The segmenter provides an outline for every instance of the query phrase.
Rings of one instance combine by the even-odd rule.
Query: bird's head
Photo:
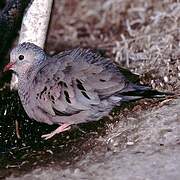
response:
[[[11,51],[10,56],[10,63],[8,64],[4,67],[4,71],[12,70],[18,75],[24,74],[23,73],[28,71],[33,65],[37,65],[44,61],[46,57],[46,55],[44,51],[39,47],[32,43],[27,42],[23,42],[25,43],[20,44]]]

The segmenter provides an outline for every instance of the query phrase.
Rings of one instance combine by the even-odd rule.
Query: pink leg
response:
[[[65,124],[61,125],[56,129],[50,133],[49,134],[45,134],[40,137],[44,138],[46,140],[51,138],[55,135],[62,132],[69,130],[71,128],[70,125],[72,124]]]

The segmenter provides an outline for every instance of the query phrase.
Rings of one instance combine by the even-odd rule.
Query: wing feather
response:
[[[89,50],[76,49],[64,52],[49,58],[46,61],[44,65],[39,68],[33,80],[32,91],[34,94],[34,100],[38,106],[42,108],[48,113],[54,116],[56,114],[55,110],[62,113],[69,114],[75,113],[81,111],[91,109],[91,106],[99,105],[101,102],[101,98],[108,97],[119,91],[125,87],[125,79],[116,66],[110,60],[103,58]]]

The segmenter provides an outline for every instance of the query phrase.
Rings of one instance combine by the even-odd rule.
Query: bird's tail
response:
[[[156,90],[155,90],[148,86],[138,85],[131,84],[131,86],[127,87],[125,91],[119,92],[118,97],[119,95],[122,99],[122,101],[131,101],[144,98],[162,98],[166,96],[171,96],[175,94],[168,92],[163,92]]]

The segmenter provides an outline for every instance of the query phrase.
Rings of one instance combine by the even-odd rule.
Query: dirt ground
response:
[[[5,89],[0,91],[0,101],[3,105],[0,109],[1,118],[0,123],[0,179],[23,179],[27,180],[32,179],[38,180],[45,179],[49,180],[58,179],[85,179],[142,180],[147,179],[154,180],[158,179],[167,180],[178,180],[180,176],[180,117],[179,109],[180,105],[179,91],[180,89],[180,2],[176,0],[100,0],[96,1],[82,0],[55,0],[46,45],[46,49],[50,54],[54,54],[62,50],[79,46],[87,48],[91,48],[95,49],[104,56],[109,57],[114,61],[140,75],[142,83],[149,84],[154,88],[163,91],[176,92],[176,96],[162,99],[144,100],[124,105],[114,110],[109,118],[105,118],[97,122],[82,125],[73,128],[73,130],[57,136],[51,140],[45,141],[41,139],[41,135],[52,130],[56,127],[42,124],[29,120],[22,107],[16,92],[10,92]],[[17,132],[17,126],[19,130],[19,135]]]

